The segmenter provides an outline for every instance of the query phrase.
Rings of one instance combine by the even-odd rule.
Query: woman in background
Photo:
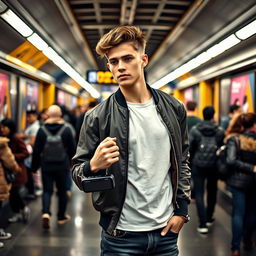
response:
[[[0,137],[0,214],[1,218],[0,219],[2,219],[2,202],[8,199],[9,198],[9,194],[11,187],[12,184],[8,184],[5,177],[5,172],[4,168],[6,168],[14,173],[17,173],[21,171],[20,167],[19,166],[15,160],[15,158],[10,149],[8,146],[9,139],[8,139],[4,137]],[[11,234],[4,231],[1,221],[0,223],[0,239],[3,240],[11,238]],[[4,245],[1,241],[0,244],[0,248],[4,246]]]
[[[251,249],[253,246],[253,233],[256,228],[256,113],[243,113],[236,117],[231,123],[226,132],[227,150],[227,162],[230,166],[230,175],[227,181],[228,187],[232,194],[232,203],[233,207],[232,214],[232,242],[231,244],[232,256],[240,256],[240,243],[243,238],[243,245],[244,249]]]
[[[9,146],[18,164],[21,169],[21,172],[17,174],[16,178],[13,184],[10,192],[10,196],[9,200],[11,208],[14,213],[14,217],[8,219],[10,223],[16,222],[22,220],[25,224],[28,220],[30,215],[30,210],[27,206],[21,194],[21,189],[23,185],[27,183],[27,171],[25,166],[24,161],[29,155],[23,140],[15,136],[16,130],[16,124],[12,119],[6,118],[1,121],[1,134],[9,139]]]

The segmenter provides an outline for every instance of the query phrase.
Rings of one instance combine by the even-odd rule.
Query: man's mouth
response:
[[[123,75],[119,75],[118,78],[119,79],[124,79],[129,77],[129,75],[127,74],[121,74]]]

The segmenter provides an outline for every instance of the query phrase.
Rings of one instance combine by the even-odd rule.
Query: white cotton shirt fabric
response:
[[[167,129],[161,117],[156,110],[156,106],[153,99],[145,103],[127,103],[129,110],[129,150],[128,179],[126,196],[121,215],[116,229],[131,231],[149,231],[164,227],[173,214],[173,209],[172,200],[173,194],[171,182],[171,178],[169,173],[170,163],[170,155],[171,145]]]

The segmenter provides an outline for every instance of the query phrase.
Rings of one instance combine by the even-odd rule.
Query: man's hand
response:
[[[116,144],[116,142],[117,138],[106,137],[101,143],[100,143],[95,152],[93,157],[90,162],[90,167],[92,172],[95,172],[101,169],[106,169],[116,162],[119,161],[119,148]]]
[[[161,231],[161,235],[164,236],[170,231],[174,233],[179,233],[179,232],[183,226],[183,225],[185,222],[185,218],[181,216],[175,216],[171,217],[167,224],[167,226]]]

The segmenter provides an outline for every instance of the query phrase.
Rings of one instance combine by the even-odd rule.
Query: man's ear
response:
[[[148,55],[146,54],[144,54],[142,55],[143,67],[146,67],[148,63]]]

